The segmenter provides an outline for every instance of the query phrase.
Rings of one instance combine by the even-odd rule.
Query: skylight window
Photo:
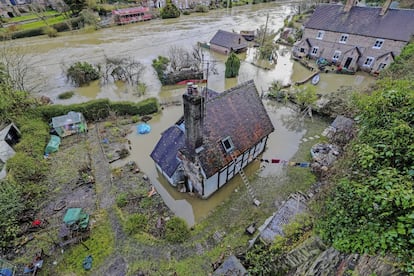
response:
[[[234,145],[230,137],[228,136],[221,141],[221,142],[226,152],[229,153],[233,151],[234,149]]]

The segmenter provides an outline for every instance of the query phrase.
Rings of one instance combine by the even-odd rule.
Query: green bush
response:
[[[185,10],[181,13],[184,15],[189,15],[192,13],[188,10]]]
[[[158,58],[153,60],[152,63],[153,68],[154,68],[161,83],[164,84],[166,80],[166,76],[165,72],[168,66],[169,62],[170,62],[168,58],[162,56],[158,56]]]
[[[11,240],[15,238],[19,231],[19,228],[17,223],[18,219],[18,215],[22,212],[24,208],[24,204],[22,198],[21,187],[13,181],[5,180],[0,182],[0,213],[2,214],[0,217],[0,247],[5,248]]]
[[[203,5],[198,5],[195,7],[195,11],[197,12],[206,13],[210,10],[209,9],[207,6]]]
[[[173,217],[173,218],[167,221],[166,224],[166,229],[165,236],[166,240],[170,242],[177,243],[182,242],[189,238],[190,234],[190,232],[187,223],[182,219],[178,217]]]
[[[128,198],[127,200],[128,195],[124,193],[123,193],[119,195],[118,195],[116,199],[116,202],[117,206],[121,208],[126,206],[128,202]]]
[[[19,31],[15,32],[12,33],[11,36],[12,39],[16,39],[20,38],[37,36],[42,35],[44,34],[43,27],[39,27],[39,28],[24,30]]]
[[[54,24],[51,26],[59,32],[68,31],[74,29],[79,29],[83,24],[82,18],[81,17],[77,17],[58,23]]]
[[[72,91],[67,91],[69,92],[65,92],[58,95],[58,99],[68,99],[72,97],[75,93]]]
[[[67,76],[75,85],[80,86],[90,83],[92,81],[99,79],[99,72],[92,64],[85,62],[76,62],[70,66],[66,73]]]
[[[238,76],[238,74],[240,66],[240,60],[235,53],[231,53],[226,62],[225,63],[226,68],[225,71],[225,76],[226,78],[230,78]]]
[[[119,115],[147,115],[152,114],[158,111],[158,102],[156,98],[149,98],[138,103],[128,102],[111,102],[107,99],[98,99],[79,104],[63,105],[46,105],[37,107],[37,111],[41,114],[45,121],[50,121],[54,117],[66,114],[70,111],[81,112],[87,121],[94,121],[101,120],[109,116],[110,111],[115,111]]]
[[[167,0],[166,5],[161,11],[160,14],[162,19],[174,18],[178,18],[180,16],[180,12],[178,8],[170,1],[172,0]]]
[[[144,214],[134,214],[129,216],[125,224],[125,231],[130,235],[142,232],[145,232],[147,227],[148,219]]]
[[[49,37],[57,37],[57,30],[52,27],[48,26],[47,26],[43,28],[43,33]]]

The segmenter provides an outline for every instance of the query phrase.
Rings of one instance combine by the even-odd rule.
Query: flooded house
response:
[[[309,57],[315,59],[323,58],[341,68],[345,68],[354,71],[361,70],[376,74],[390,65],[401,52],[403,47],[408,44],[414,33],[414,10],[390,8],[391,0],[387,0],[382,7],[373,7],[357,6],[358,0],[347,0],[346,5],[334,4],[322,4],[317,6],[314,12],[304,26],[302,39],[293,46],[293,55],[297,57]]]
[[[265,150],[269,134],[274,131],[274,127],[263,104],[253,80],[251,80],[221,93],[205,89],[201,90],[193,84],[189,84],[183,98],[184,116],[173,125],[163,132],[151,155],[159,172],[167,179],[170,184],[177,187],[180,191],[193,193],[202,198],[207,198],[226,184],[246,166]]]
[[[243,52],[247,50],[248,44],[245,38],[240,34],[232,32],[228,32],[223,30],[218,30],[217,32],[210,41],[210,49],[212,50],[226,55],[232,52],[239,53]]]
[[[15,151],[12,147],[19,142],[21,135],[21,134],[18,128],[12,123],[11,123],[6,126],[3,127],[0,131],[0,179],[1,179],[5,178],[7,173],[6,170],[6,161],[15,155]]]

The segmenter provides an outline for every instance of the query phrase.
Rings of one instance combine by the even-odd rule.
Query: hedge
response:
[[[46,121],[50,121],[53,117],[64,115],[70,111],[81,112],[87,121],[96,121],[101,120],[109,116],[111,110],[112,111],[119,115],[138,115],[142,116],[154,113],[158,111],[158,102],[156,98],[150,98],[138,103],[130,102],[112,102],[107,99],[100,99],[89,101],[84,103],[68,105],[47,105],[38,107],[37,110]]]
[[[45,27],[41,27],[32,29],[18,31],[14,32],[9,35],[5,34],[2,34],[0,38],[1,40],[14,39],[44,35],[44,28],[47,26],[43,26]],[[83,24],[83,19],[80,17],[76,17],[78,18],[73,18],[62,22],[51,25],[51,26],[59,32],[68,31],[72,29],[79,29]]]

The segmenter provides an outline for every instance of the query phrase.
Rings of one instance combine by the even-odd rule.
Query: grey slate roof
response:
[[[210,40],[210,44],[213,44],[237,51],[237,50],[245,48],[248,46],[247,42],[242,35],[241,35],[237,33],[229,32],[221,30],[218,30],[214,37]]]
[[[176,125],[172,126],[162,133],[161,137],[154,149],[150,155],[152,159],[156,162],[166,174],[170,177],[174,174],[180,163],[176,157],[178,150],[184,147],[185,141],[185,136],[183,130]]]
[[[217,270],[214,271],[213,275],[216,276],[222,276],[226,275],[237,276],[243,276],[248,275],[247,271],[241,263],[234,255],[230,255],[220,266]]]
[[[309,20],[305,23],[305,27],[313,29],[330,31],[349,34],[353,34],[371,37],[396,40],[408,42],[414,34],[414,10],[404,9],[389,9],[384,16],[380,15],[381,8],[373,7],[367,7],[353,6],[349,12],[343,12],[343,5],[329,4],[320,4],[315,10]]]

